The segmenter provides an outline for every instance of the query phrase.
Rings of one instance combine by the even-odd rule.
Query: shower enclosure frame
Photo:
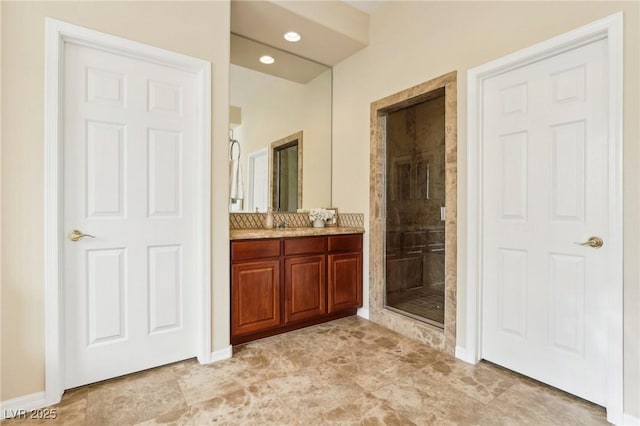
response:
[[[450,354],[454,354],[456,341],[456,298],[457,276],[457,72],[454,71],[371,103],[371,156],[369,236],[370,240],[369,261],[370,266],[369,275],[370,319],[397,332]],[[445,196],[446,201],[445,240],[445,304],[444,329],[435,326],[385,307],[386,279],[385,261],[386,209],[386,122],[388,113],[412,106],[442,95],[443,89],[445,100]]]

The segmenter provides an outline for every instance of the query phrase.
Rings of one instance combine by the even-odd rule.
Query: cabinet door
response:
[[[281,322],[280,305],[281,298],[279,259],[254,262],[243,262],[232,265],[232,317],[231,332],[232,336],[259,331],[279,326]]]
[[[332,254],[328,254],[328,312],[330,313],[361,306],[362,302],[362,256],[361,252],[351,252],[353,253]]]
[[[310,318],[326,314],[325,255],[313,255],[311,256],[285,258],[284,264],[285,270],[285,322],[287,323]]]

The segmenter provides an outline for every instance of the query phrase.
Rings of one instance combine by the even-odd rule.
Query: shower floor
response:
[[[440,324],[444,324],[444,294],[442,290],[422,287],[415,288],[397,291],[388,293],[386,302],[387,306],[427,319],[434,321]],[[443,283],[433,286],[444,287]]]

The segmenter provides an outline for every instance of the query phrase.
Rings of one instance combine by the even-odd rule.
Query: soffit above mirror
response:
[[[306,84],[327,70],[328,67],[292,54],[231,33],[230,52],[230,60],[231,64],[247,68],[277,77],[303,84]],[[274,63],[269,65],[261,63],[259,59],[262,55],[267,55],[271,56],[275,59]]]
[[[376,11],[386,0],[343,0],[344,2],[357,9],[370,15]]]
[[[323,2],[319,1],[303,2],[269,1],[251,1],[231,0],[231,32],[240,36],[266,44],[332,67],[368,45],[369,15],[341,1],[333,1]],[[302,35],[302,39],[295,43],[287,42],[282,36],[289,31],[296,31]]]

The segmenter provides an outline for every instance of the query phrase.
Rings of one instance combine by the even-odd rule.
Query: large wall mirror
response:
[[[232,181],[230,208],[231,212],[264,212],[269,208],[278,211],[288,212],[317,207],[331,207],[331,130],[332,74],[331,68],[283,51],[231,34],[230,98],[230,162]],[[259,59],[264,56],[269,56],[276,61],[271,64],[262,64]]]

